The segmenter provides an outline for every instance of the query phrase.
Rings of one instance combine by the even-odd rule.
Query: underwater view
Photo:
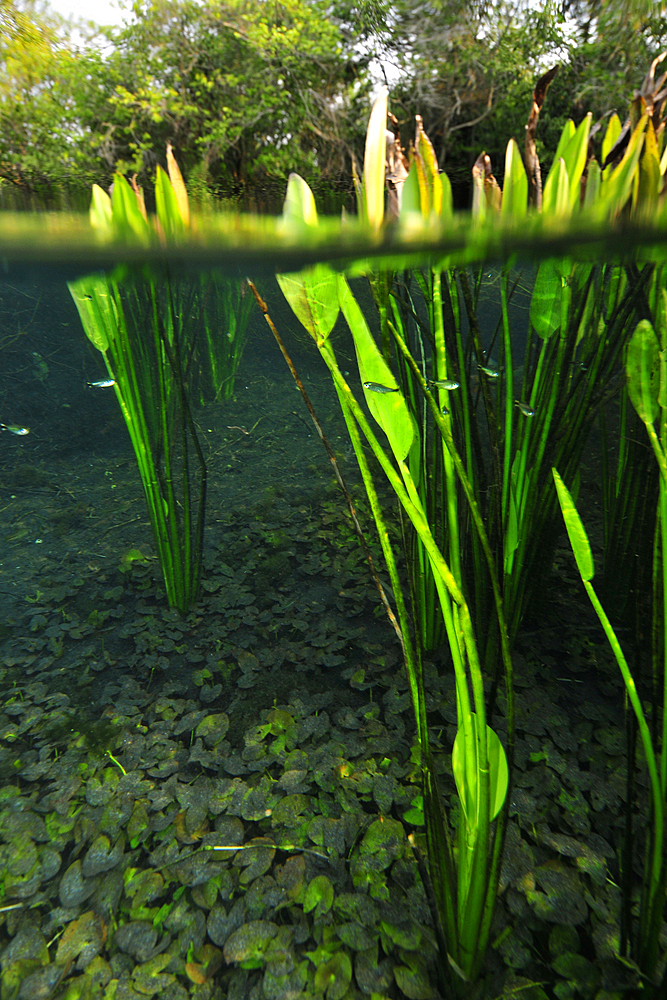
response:
[[[482,156],[471,220],[452,220],[447,176],[440,173],[419,119],[411,164],[384,197],[393,133],[387,133],[386,94],[377,99],[369,122],[358,231],[350,223],[328,245],[330,221],[319,220],[311,188],[292,174],[282,216],[266,226],[255,256],[219,224],[220,261],[191,218],[183,180],[169,145],[165,169],[156,170],[155,215],[146,211],[142,192],[118,172],[110,194],[94,186],[90,213],[90,261],[83,252],[55,260],[51,238],[42,258],[0,227],[0,1000],[614,1000],[666,996],[665,810],[667,792],[667,253],[661,80],[638,97],[632,129],[613,116],[606,125],[599,158],[589,154],[591,116],[562,135],[555,161],[542,187],[539,170],[529,178],[514,140],[508,144],[502,191]],[[541,223],[527,214],[529,183],[537,178]]]

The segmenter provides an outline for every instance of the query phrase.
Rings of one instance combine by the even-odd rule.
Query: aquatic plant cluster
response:
[[[200,701],[187,697],[189,682],[167,679],[156,702],[132,677],[112,691],[120,744],[108,747],[103,774],[71,785],[93,809],[51,838],[46,824],[10,820],[18,788],[9,788],[5,836],[13,877],[6,895],[33,897],[44,877],[58,893],[66,927],[52,963],[44,931],[20,922],[5,966],[8,998],[54,994],[75,960],[81,973],[62,996],[184,995],[183,976],[209,996],[228,996],[425,998],[439,995],[548,997],[539,978],[518,979],[507,969],[556,972],[555,995],[607,998],[628,990],[661,997],[667,984],[664,950],[667,644],[667,292],[664,265],[654,242],[664,238],[667,155],[663,115],[667,74],[657,77],[658,57],[633,100],[625,126],[613,115],[605,127],[599,159],[590,152],[591,116],[565,127],[544,185],[534,143],[538,119],[553,72],[536,83],[524,158],[510,139],[502,190],[484,153],[474,165],[474,209],[457,248],[449,182],[418,117],[410,160],[388,125],[387,94],[380,95],[370,114],[356,233],[369,255],[277,273],[278,286],[329,371],[378,537],[362,548],[396,636],[404,668],[400,683],[384,674],[385,655],[360,643],[370,662],[358,662],[311,622],[302,601],[290,627],[327,648],[307,665],[334,669],[359,699],[333,713],[332,746],[303,749],[310,738],[328,737],[335,692],[276,702],[246,734],[240,758],[225,742],[235,725],[233,705],[219,703],[236,667],[240,690],[256,687],[289,662],[300,668],[280,630],[288,604],[269,587],[262,603],[228,561],[235,544],[202,573],[208,470],[193,411],[195,363],[216,347],[215,335],[195,343],[192,315],[210,331],[215,279],[175,286],[168,263],[78,279],[69,286],[89,339],[102,354],[136,453],[169,605],[169,631],[130,622],[117,637],[135,642],[150,672],[171,670],[169,652],[202,661],[183,634],[222,610],[215,650],[192,676]],[[592,736],[614,753],[620,742],[593,729],[608,709],[583,698],[574,727],[557,711],[529,719],[544,686],[521,656],[521,627],[546,620],[544,585],[559,550],[560,508],[581,579],[614,653],[626,695],[627,765],[619,786],[581,777],[564,753],[590,763]],[[604,557],[606,570],[648,552],[650,567],[605,582],[617,608],[634,626],[633,672],[594,588],[592,550],[575,506],[586,443],[597,421],[605,438],[609,412],[621,426],[616,475],[604,456]],[[167,173],[157,168],[155,221],[147,216],[141,191],[118,174],[110,197],[96,187],[90,216],[98,235],[143,243],[184,241],[192,227],[184,181],[169,148]],[[251,280],[225,292],[229,331],[244,331],[251,293],[280,346],[349,503],[349,542],[364,532],[341,468],[265,300]],[[319,248],[325,234],[308,183],[292,174],[279,229],[282,238]],[[541,241],[521,348],[512,311],[522,231],[534,228]],[[496,329],[483,327],[483,250],[506,241],[515,253],[501,262]],[[616,234],[646,232],[631,254],[597,261],[582,234]],[[595,809],[625,801],[621,838],[613,821],[592,839],[583,792]],[[31,619],[31,632],[47,632],[52,666],[66,647],[47,606]],[[344,323],[352,339],[360,387],[339,360],[338,324]],[[263,537],[278,549],[265,568],[271,578],[292,542],[284,524]],[[45,764],[32,751],[16,767],[28,782],[51,773],[50,746]],[[590,905],[597,916],[588,954],[580,954],[578,933]],[[556,798],[542,814],[536,805],[535,773]],[[129,550],[122,570],[145,578],[145,559]],[[34,712],[28,708],[26,725],[5,727],[10,742],[30,732]],[[333,566],[356,577],[364,564],[339,555]],[[119,953],[108,963],[100,955],[110,927]],[[78,639],[107,620],[97,615],[67,635]],[[389,720],[411,709],[415,739],[408,751],[405,721]],[[548,242],[568,236],[566,256],[554,257]],[[75,841],[64,873],[60,861],[72,829]],[[55,793],[42,800],[42,812],[59,812]],[[559,684],[577,683],[573,658]],[[643,633],[647,606],[654,616],[650,642]],[[223,640],[238,628],[245,640],[229,648]],[[27,692],[39,707],[47,693],[38,685]],[[575,865],[543,860],[546,847]],[[191,734],[187,760],[174,737]],[[393,725],[402,750],[398,761],[389,734]],[[372,311],[356,279],[367,278]],[[221,385],[217,359],[207,371]],[[638,745],[649,773],[645,789]],[[21,921],[21,903],[6,918]],[[387,247],[392,225],[401,239]]]

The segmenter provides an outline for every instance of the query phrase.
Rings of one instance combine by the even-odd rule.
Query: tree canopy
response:
[[[157,162],[164,162],[167,141],[173,145],[194,199],[227,198],[244,207],[277,208],[291,170],[307,176],[324,207],[334,210],[351,187],[351,160],[360,161],[372,89],[386,75],[405,146],[414,131],[414,114],[421,114],[439,160],[461,192],[458,203],[465,203],[471,166],[483,147],[500,167],[506,141],[513,135],[521,142],[535,78],[551,64],[561,63],[544,108],[538,137],[546,154],[567,116],[579,120],[590,109],[597,118],[613,108],[623,116],[629,98],[667,38],[666,3],[641,0],[572,0],[535,7],[524,0],[395,0],[198,0],[135,0],[128,23],[120,29],[73,26],[57,16],[41,0],[0,0],[0,193],[17,191],[53,202],[58,191],[88,193],[92,181],[108,187],[114,168],[135,174],[149,189]]]

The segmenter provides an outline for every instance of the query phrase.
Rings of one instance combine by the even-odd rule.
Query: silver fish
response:
[[[535,415],[535,411],[527,404],[519,400],[515,400],[515,404],[520,410],[523,415],[527,417],[532,417]]]
[[[430,385],[439,388],[446,390],[454,390],[460,387],[460,383],[454,380],[429,380]]]
[[[88,381],[86,384],[88,388],[95,388],[104,389],[112,387],[116,384],[115,379],[110,378],[96,381]]]
[[[398,388],[390,387],[374,382],[367,381],[363,383],[364,388],[368,391],[384,394],[388,393],[399,392]]]
[[[447,407],[443,407],[441,411],[444,416],[448,416],[450,413],[449,409]]]
[[[30,433],[30,429],[26,427],[17,425],[10,424],[0,423],[0,429],[11,433],[18,436],[25,436]]]
[[[499,377],[500,373],[497,369],[479,364],[478,366],[479,370],[480,370],[490,378],[494,379]]]

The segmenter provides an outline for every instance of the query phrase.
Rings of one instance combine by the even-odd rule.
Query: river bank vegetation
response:
[[[500,0],[480,5],[467,0],[438,0],[425,6],[417,1],[284,0],[268,3],[257,0],[139,0],[127,6],[125,27],[113,28],[65,22],[40,0],[0,0],[0,206],[87,208],[91,183],[107,188],[115,171],[138,174],[138,182],[149,188],[168,141],[177,152],[191,198],[200,203],[279,212],[289,171],[307,176],[325,213],[355,207],[350,165],[362,163],[368,101],[379,81],[391,84],[393,110],[407,139],[413,128],[414,113],[421,114],[440,166],[451,179],[456,207],[470,207],[471,166],[483,148],[500,168],[509,134],[521,143],[535,78],[549,66],[560,65],[542,115],[537,151],[546,169],[566,119],[578,122],[591,110],[594,121],[615,107],[621,116],[653,57],[664,47],[667,31],[666,5],[642,0],[569,0],[532,7],[523,0]]]

